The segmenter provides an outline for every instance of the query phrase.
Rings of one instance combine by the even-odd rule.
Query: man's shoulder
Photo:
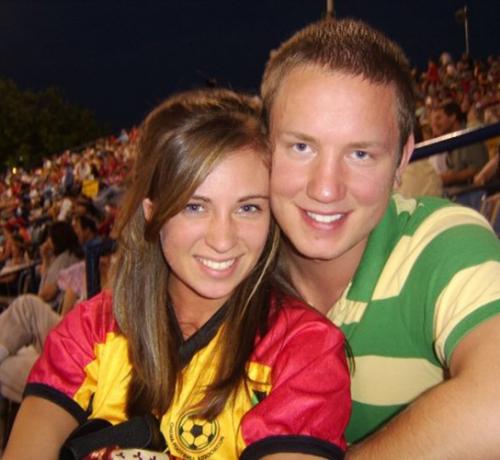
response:
[[[487,152],[487,147],[484,142],[479,142],[477,143],[471,144],[460,147],[459,147],[451,152],[456,153],[466,154]]]
[[[478,260],[478,254],[484,259],[499,256],[500,252],[498,241],[487,221],[478,212],[437,197],[425,197],[414,199],[407,199],[395,194],[391,199],[386,213],[371,235],[360,263],[347,294],[347,299],[364,305],[371,299],[398,295],[406,280],[425,278],[445,261],[450,270],[458,270]],[[353,312],[352,304],[347,310]]]
[[[479,228],[490,229],[488,222],[481,214],[471,208],[459,205],[443,198],[427,196],[413,199],[406,199],[399,195],[392,196],[392,206],[398,223],[398,227],[402,235],[408,237],[420,237],[430,232],[436,234],[451,228],[458,228],[465,226],[475,225]]]
[[[398,227],[397,235],[385,256],[383,267],[378,277],[373,295],[376,298],[384,298],[401,290],[410,279],[418,280],[431,279],[433,274],[440,279],[450,279],[458,272],[473,266],[477,266],[492,260],[500,260],[500,246],[497,238],[486,219],[474,210],[438,198],[428,197],[411,200],[394,197],[392,211],[396,219],[388,223]],[[415,283],[415,289],[419,289],[419,283]]]

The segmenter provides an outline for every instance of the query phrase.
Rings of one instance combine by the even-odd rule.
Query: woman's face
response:
[[[206,301],[215,306],[222,305],[251,271],[258,261],[266,242],[270,224],[269,187],[269,171],[260,154],[249,147],[230,154],[219,164],[213,170],[195,192],[188,203],[182,211],[165,223],[160,233],[163,252],[171,271],[169,282],[169,292],[176,306],[203,305]]]

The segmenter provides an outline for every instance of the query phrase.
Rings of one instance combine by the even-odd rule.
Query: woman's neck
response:
[[[208,299],[200,296],[186,286],[169,286],[169,294],[177,322],[185,340],[197,332],[222,306],[226,299]]]

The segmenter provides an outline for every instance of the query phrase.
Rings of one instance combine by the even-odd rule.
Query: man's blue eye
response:
[[[352,155],[358,159],[364,159],[368,157],[369,156],[367,152],[363,151],[354,151]]]
[[[258,206],[251,204],[246,204],[248,205],[244,205],[240,208],[242,212],[248,213],[252,213],[256,212],[260,209]]]

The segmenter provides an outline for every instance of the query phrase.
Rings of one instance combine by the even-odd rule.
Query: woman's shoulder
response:
[[[107,290],[103,290],[102,292],[91,298],[76,305],[66,316],[64,322],[68,328],[75,330],[80,329],[84,330],[92,334],[97,341],[104,340],[106,335],[111,332],[115,332],[118,330],[115,318],[113,312],[113,304],[111,291]]]
[[[332,323],[328,318],[301,300],[275,291],[272,295],[271,299],[270,330],[283,334],[308,334],[314,331],[337,337],[342,337],[342,333],[339,328]]]
[[[292,367],[305,362],[316,362],[327,368],[341,368],[345,365],[344,336],[340,329],[324,316],[314,309],[298,299],[273,292],[272,301],[272,306],[268,324],[267,332],[259,338],[253,352],[252,361],[272,367],[274,373],[279,373],[291,363],[295,363]]]

